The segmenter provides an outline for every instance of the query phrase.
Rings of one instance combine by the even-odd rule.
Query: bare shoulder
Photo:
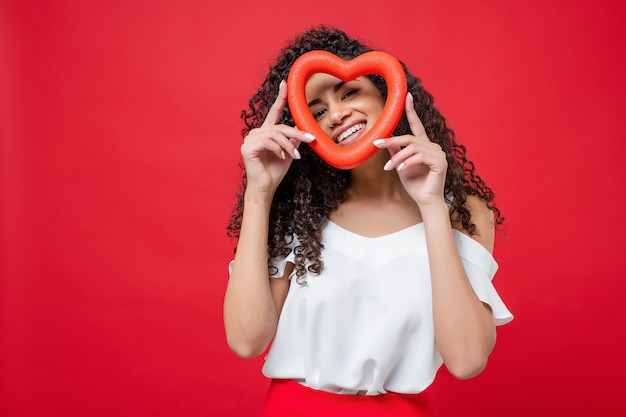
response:
[[[453,228],[454,228],[469,236],[480,243],[491,253],[493,253],[494,245],[494,234],[495,230],[494,219],[494,212],[489,208],[484,200],[477,196],[469,195],[467,198],[466,204],[471,214],[471,221],[476,227],[475,234],[470,235],[462,226],[460,221],[453,221]]]

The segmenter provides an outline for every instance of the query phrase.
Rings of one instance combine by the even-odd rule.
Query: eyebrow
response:
[[[333,93],[336,93],[342,86],[346,84],[346,82],[344,81],[340,81],[340,82],[336,84],[333,88]],[[321,100],[319,99],[315,99],[308,103],[308,106],[311,107],[321,102]]]

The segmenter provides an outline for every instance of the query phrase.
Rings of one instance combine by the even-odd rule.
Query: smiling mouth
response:
[[[339,144],[353,134],[359,131],[365,127],[365,123],[358,123],[348,129],[336,138],[336,143]]]

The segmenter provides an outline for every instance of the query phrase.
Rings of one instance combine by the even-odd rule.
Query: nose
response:
[[[328,110],[329,119],[328,120],[328,126],[331,128],[336,126],[342,124],[345,119],[350,115],[350,111],[349,107],[339,102],[336,102],[331,105]]]

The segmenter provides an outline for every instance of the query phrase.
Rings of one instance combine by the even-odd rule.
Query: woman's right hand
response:
[[[270,199],[284,177],[293,159],[300,159],[300,155],[297,149],[301,142],[309,143],[315,140],[314,136],[293,127],[282,124],[277,124],[280,118],[287,100],[287,86],[283,80],[279,87],[279,92],[276,100],[271,107],[262,126],[251,130],[245,138],[241,148],[241,152],[246,172],[247,190],[254,190],[266,194]]]

